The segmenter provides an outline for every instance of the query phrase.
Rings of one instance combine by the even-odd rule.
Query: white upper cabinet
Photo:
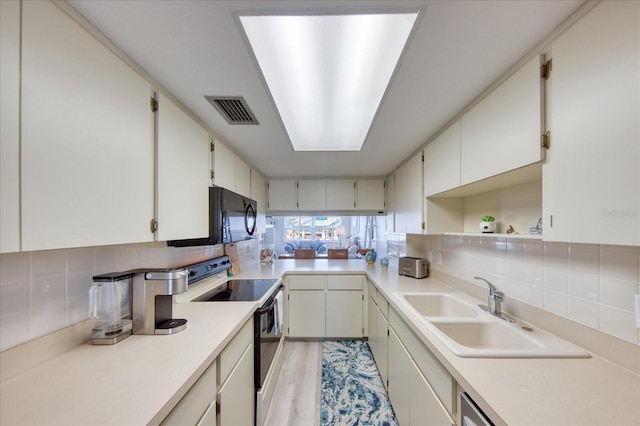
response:
[[[355,198],[354,179],[329,179],[327,182],[327,210],[353,210],[356,208],[355,203]]]
[[[298,180],[297,185],[298,199],[297,206],[298,210],[314,211],[315,210],[325,210],[327,205],[326,201],[327,197],[327,180],[306,179],[304,180]]]
[[[622,245],[640,245],[640,5],[637,1],[601,2],[551,44],[553,66],[548,84],[549,124],[551,143],[543,169],[543,234],[545,240]]]
[[[234,192],[245,196],[250,198],[251,190],[251,167],[244,161],[239,157],[235,155],[235,187]]]
[[[357,179],[357,210],[378,211],[386,211],[385,198],[385,179]]]
[[[156,239],[162,241],[177,239],[205,237],[209,231],[209,159],[209,138],[208,131],[202,127],[164,95],[158,94],[157,126],[157,143],[156,147],[157,163],[157,200],[156,219],[158,223]],[[189,200],[189,208],[180,208],[179,203],[184,200]]]
[[[0,4],[0,61],[2,68],[0,75],[0,148],[2,155],[0,155],[0,253],[15,252],[20,251],[20,162],[19,158],[20,146],[19,134],[20,76],[20,0],[2,0]]]
[[[235,192],[236,180],[236,155],[220,141],[215,140],[213,153],[214,175],[214,184],[219,187],[222,187]]]
[[[423,170],[422,151],[420,151],[395,172],[395,232],[404,233],[414,233],[418,234],[422,233],[423,209]]]
[[[323,211],[338,212],[361,211],[385,211],[385,179],[379,179],[329,179],[283,179],[278,178],[269,180],[268,189],[268,211],[287,211],[316,212]]]
[[[268,184],[268,210],[277,211],[289,211],[296,210],[296,181],[293,179],[271,179]]]
[[[22,89],[21,114],[22,250],[26,251],[151,241],[153,236],[149,225],[154,213],[154,152],[153,117],[150,105],[151,89],[149,84],[91,34],[53,3],[46,1],[28,1],[22,3]]]
[[[461,118],[461,145],[460,149],[461,165],[461,185],[468,184],[537,162],[543,159],[543,150],[540,146],[540,139],[543,132],[543,102],[544,81],[540,76],[541,57],[535,57],[516,72]]]
[[[214,185],[221,187],[245,196],[249,197],[251,192],[251,167],[220,141],[216,140],[214,146],[213,156],[214,172]]]
[[[460,167],[460,157],[461,131],[460,120],[458,120],[435,139],[425,147],[424,154],[425,158],[424,165],[424,185],[425,195],[426,197],[459,187],[461,182]]]
[[[387,227],[386,232],[397,232],[395,227],[396,207],[395,175],[395,173],[393,173],[387,176],[386,183],[387,195],[386,193],[387,221],[386,219]]]

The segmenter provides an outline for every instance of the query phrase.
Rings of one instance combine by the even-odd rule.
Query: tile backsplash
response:
[[[392,250],[396,253],[429,258],[431,268],[483,287],[484,283],[472,278],[477,275],[487,279],[506,294],[505,310],[508,311],[508,300],[512,298],[640,346],[640,331],[635,325],[634,295],[640,294],[640,248],[635,246],[617,246],[546,242],[539,239],[474,235],[420,235],[406,234],[406,246],[402,247],[402,239],[397,237]],[[438,265],[438,256],[443,261]]]
[[[5,254],[0,255],[0,351],[4,350],[84,320],[88,318],[88,293],[94,275],[140,268],[162,268],[193,263],[223,254],[223,245],[179,248],[167,247],[165,242],[147,243],[54,250]],[[243,260],[257,256],[257,242],[252,241],[238,243],[239,258]]]

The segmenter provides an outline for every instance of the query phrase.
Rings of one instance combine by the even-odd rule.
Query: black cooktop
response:
[[[232,279],[192,301],[194,302],[207,301],[257,301],[261,299],[278,280],[273,279]]]

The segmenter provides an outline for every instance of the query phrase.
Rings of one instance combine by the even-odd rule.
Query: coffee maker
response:
[[[119,342],[132,334],[132,291],[134,274],[130,272],[118,272],[99,275],[93,277],[93,284],[89,291],[89,316],[93,320],[92,343],[98,345],[111,345]]]
[[[185,330],[187,326],[187,320],[173,318],[173,296],[188,290],[188,269],[182,268],[170,268],[168,269],[157,269],[137,270],[133,279],[133,289],[132,308],[134,334],[173,334]]]

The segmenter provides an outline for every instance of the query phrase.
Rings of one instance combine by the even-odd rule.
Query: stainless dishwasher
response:
[[[462,426],[494,426],[490,419],[487,418],[482,411],[468,395],[467,393],[463,392],[460,394],[461,398],[460,410],[462,422],[461,421]]]

